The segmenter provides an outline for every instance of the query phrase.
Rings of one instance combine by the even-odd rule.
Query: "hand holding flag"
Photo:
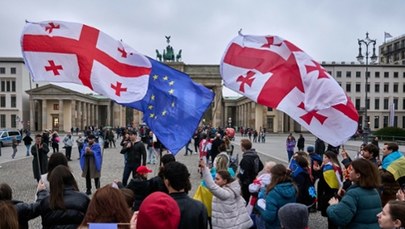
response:
[[[290,42],[277,36],[251,36],[239,35],[231,41],[225,52],[220,68],[221,74],[225,84],[229,88],[246,96],[257,103],[283,111],[315,135],[333,146],[337,146],[343,143],[354,134],[357,129],[358,114],[352,103],[343,90],[321,65],[300,49]]]

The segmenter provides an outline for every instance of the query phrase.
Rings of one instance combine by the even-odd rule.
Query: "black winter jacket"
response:
[[[56,209],[54,210],[50,209],[50,199],[47,191],[43,190],[38,193],[38,200],[40,200],[40,205],[38,210],[41,216],[42,220],[42,224],[44,229],[65,229],[76,228],[80,225],[83,220],[87,210],[88,205],[90,201],[89,197],[83,193],[75,191],[73,187],[65,187],[63,196],[66,209]]]
[[[127,153],[127,159],[126,163],[130,165],[134,165],[136,164],[141,165],[146,165],[146,152],[145,145],[143,144],[144,143],[140,141],[132,144],[131,143],[131,147],[126,147],[128,146],[124,145],[122,151],[121,149],[121,154],[123,154]]]
[[[191,229],[189,228],[198,229],[206,229],[208,225],[208,216],[206,207],[199,201],[191,199],[184,191],[179,193],[171,193],[170,196],[174,198],[178,205],[180,209],[181,214],[180,223],[178,229]]]
[[[240,170],[238,175],[241,185],[247,185],[251,184],[256,177],[259,171],[263,170],[263,164],[260,159],[257,153],[254,149],[251,149],[243,153],[243,156],[241,161],[239,165],[240,166]]]

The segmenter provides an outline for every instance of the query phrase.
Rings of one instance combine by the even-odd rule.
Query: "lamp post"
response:
[[[375,55],[375,51],[376,39],[371,39],[369,38],[369,34],[367,31],[365,39],[358,39],[359,51],[359,55],[358,53],[357,60],[361,63],[363,63],[364,57],[362,54],[362,47],[364,44],[365,48],[365,64],[366,68],[365,77],[365,106],[363,124],[363,142],[367,144],[368,142],[368,136],[370,129],[369,125],[369,121],[367,119],[367,113],[368,107],[367,109],[368,93],[368,79],[369,75],[368,68],[369,61],[368,63],[369,57],[369,46],[373,44],[373,49],[372,54],[370,58],[371,63],[373,63],[377,60],[377,56]]]

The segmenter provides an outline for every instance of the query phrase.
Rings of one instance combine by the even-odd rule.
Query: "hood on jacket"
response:
[[[238,180],[235,179],[234,181],[226,185],[226,187],[230,188],[236,195],[241,195],[241,188]]]
[[[281,183],[277,185],[274,187],[274,191],[278,193],[278,194],[284,198],[291,198],[297,195],[297,190],[293,184],[294,183],[288,182],[284,182],[286,183]]]

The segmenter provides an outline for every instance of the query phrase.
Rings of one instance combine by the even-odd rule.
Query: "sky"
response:
[[[182,59],[185,64],[211,64],[218,65],[228,44],[237,34],[240,28],[245,35],[277,35],[292,42],[318,61],[355,61],[358,53],[357,39],[364,39],[367,31],[371,39],[377,39],[377,45],[384,43],[384,32],[388,32],[394,37],[405,35],[405,0],[397,0],[297,0],[206,0],[202,1],[190,0],[121,0],[117,1],[107,0],[77,0],[61,1],[39,0],[1,0],[0,5],[0,57],[21,57],[20,36],[26,20],[34,22],[53,20],[76,22],[93,26],[117,39],[121,39],[142,54],[156,58],[156,48],[162,53],[167,44],[165,36],[171,36],[170,43],[176,53],[182,48]],[[224,95],[238,95],[230,90],[224,90]]]

